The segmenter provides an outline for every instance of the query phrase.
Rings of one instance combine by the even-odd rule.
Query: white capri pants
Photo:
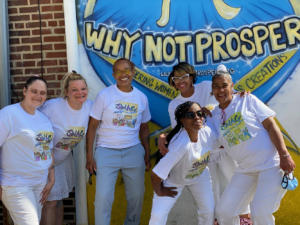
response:
[[[286,192],[286,190],[281,187],[281,183],[283,175],[283,171],[278,167],[274,167],[263,171],[251,173],[235,173],[222,195],[220,201],[218,201],[216,208],[216,214],[219,225],[239,225],[240,223],[239,216],[240,210],[250,203],[251,217],[254,225],[275,225],[275,220],[273,214],[280,207],[280,202]]]
[[[205,170],[201,175],[197,181],[198,182],[188,185],[182,186],[178,186],[168,182],[167,179],[164,183],[164,186],[169,187],[176,187],[177,195],[173,198],[174,197],[159,196],[154,193],[152,206],[151,217],[148,225],[165,225],[167,222],[168,215],[170,211],[174,205],[181,194],[184,187],[187,187],[191,193],[197,205],[198,223],[200,225],[213,225],[214,217],[214,198],[212,188],[211,179],[208,170]]]
[[[40,185],[28,186],[2,186],[2,200],[5,206],[8,210],[10,214],[15,225],[39,225],[41,214],[42,205],[39,202],[41,198],[41,193],[45,185],[38,184]]]

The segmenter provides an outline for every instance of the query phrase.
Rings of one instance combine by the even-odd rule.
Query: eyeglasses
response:
[[[184,117],[189,119],[193,119],[197,116],[196,115],[199,117],[206,118],[206,116],[204,112],[200,110],[199,111],[193,112],[186,112],[184,116]]]
[[[185,74],[183,75],[178,77],[176,76],[175,78],[175,76],[171,78],[174,83],[179,82],[185,80],[187,80],[189,78],[190,74]]]
[[[128,68],[128,69],[121,70],[117,70],[113,73],[118,76],[124,74],[131,74],[132,72],[132,70]]]
[[[292,190],[296,189],[297,185],[298,187],[298,182],[297,180],[292,173],[288,174],[284,174],[284,175],[282,179],[281,185],[283,189]]]

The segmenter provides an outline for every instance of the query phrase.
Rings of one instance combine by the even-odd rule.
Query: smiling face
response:
[[[45,83],[41,80],[36,80],[26,87],[24,87],[23,92],[24,98],[22,102],[26,107],[34,109],[38,107],[44,103],[47,97],[47,87]]]
[[[219,103],[220,108],[225,109],[230,103],[233,97],[233,82],[227,76],[223,75],[222,75],[214,78],[212,84],[212,91],[216,99]]]
[[[194,103],[195,104],[192,104],[188,111],[180,120],[183,126],[187,131],[188,133],[191,132],[198,132],[203,126],[205,118],[203,112],[202,114],[201,108],[198,104]]]
[[[113,75],[116,81],[117,85],[117,86],[120,90],[125,92],[129,92],[132,90],[132,86],[131,86],[134,74],[134,69],[133,65],[131,65],[129,61],[125,60],[119,60],[114,64],[113,71]]]
[[[81,108],[82,104],[86,101],[88,95],[88,91],[86,83],[84,80],[73,80],[69,81],[68,87],[65,91],[65,95],[71,107],[78,108],[75,106],[77,106]]]
[[[176,70],[174,71],[174,75],[172,78],[174,85],[174,87],[180,91],[183,96],[185,95],[190,95],[188,94],[193,93],[193,77],[189,75],[189,74],[182,70]],[[186,96],[188,97],[190,96]]]

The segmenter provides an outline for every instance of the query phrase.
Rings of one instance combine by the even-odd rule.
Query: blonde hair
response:
[[[66,98],[67,97],[66,94],[67,89],[68,91],[70,81],[83,80],[85,83],[87,87],[87,83],[84,77],[80,74],[73,70],[72,72],[69,72],[64,75],[61,82],[61,93],[62,97]]]

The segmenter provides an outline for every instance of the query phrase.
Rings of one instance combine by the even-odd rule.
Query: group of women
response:
[[[67,73],[63,79],[62,97],[46,101],[47,93],[47,83],[42,77],[34,76],[29,78],[23,90],[23,101],[0,109],[0,145],[1,149],[0,180],[2,199],[15,224],[46,225],[63,224],[63,208],[62,199],[67,197],[74,186],[74,175],[72,151],[81,140],[86,135],[87,161],[86,166],[90,174],[96,173],[95,221],[96,225],[109,225],[114,194],[114,188],[118,172],[122,172],[126,190],[127,210],[125,225],[139,225],[144,193],[144,171],[150,169],[148,133],[148,123],[151,117],[147,97],[132,85],[135,70],[133,63],[126,59],[122,58],[114,62],[113,73],[116,83],[100,91],[94,103],[87,99],[88,91],[86,82],[83,77],[75,72]],[[197,206],[198,224],[213,225],[216,221],[220,225],[240,225],[239,215],[251,212],[251,219],[255,225],[275,225],[273,214],[277,209],[286,190],[281,187],[282,176],[293,171],[296,165],[286,148],[280,131],[274,120],[275,113],[252,94],[239,95],[233,93],[233,83],[230,75],[224,66],[220,66],[211,81],[204,81],[195,85],[196,73],[193,67],[186,63],[178,63],[169,76],[169,83],[181,93],[169,103],[169,111],[172,129],[166,137],[162,135],[159,142],[159,146],[164,155],[152,171],[151,176],[154,192],[151,216],[149,224],[166,225],[168,214],[184,187],[188,187],[194,198]],[[222,172],[226,188],[218,191],[219,179],[218,174]],[[211,113],[205,106],[215,106]],[[96,152],[92,152],[96,141]]]

